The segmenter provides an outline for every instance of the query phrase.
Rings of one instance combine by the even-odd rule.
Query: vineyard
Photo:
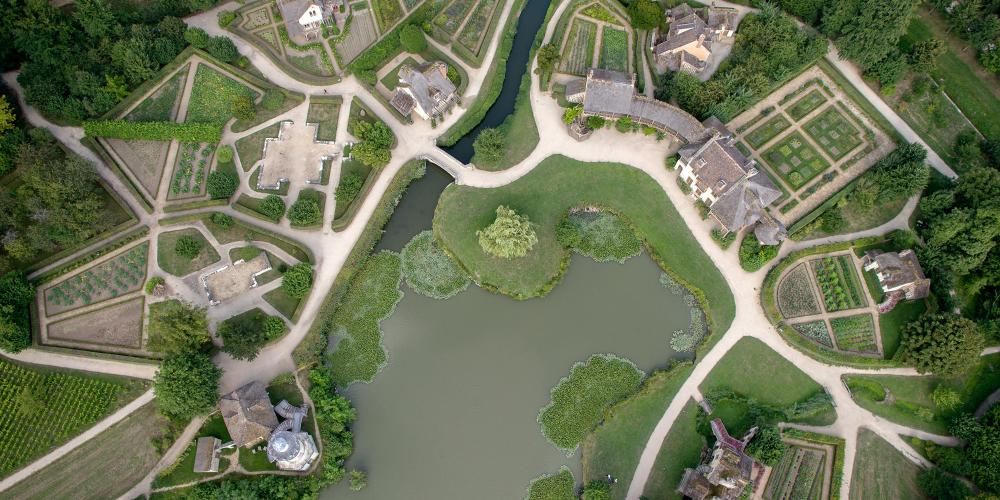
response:
[[[45,295],[46,300],[45,307],[48,314],[52,315],[74,309],[81,306],[106,300],[139,289],[145,277],[148,247],[148,243],[143,243],[116,257],[67,279],[49,288]]]
[[[0,359],[0,449],[4,450],[0,457],[0,477],[5,476],[72,438],[93,425],[116,408],[128,389],[132,388],[132,384],[66,373],[45,373],[22,367]]]
[[[626,32],[621,30],[605,26],[602,33],[602,41],[600,63],[601,68],[623,72],[628,71],[628,36]]]
[[[839,349],[874,353],[878,352],[872,315],[868,313],[854,316],[830,319],[830,321]]]
[[[183,143],[178,155],[170,187],[170,198],[181,198],[201,195],[203,191],[203,186],[209,161],[214,150],[214,146],[210,144]]]
[[[827,257],[815,260],[812,263],[818,285],[822,293],[825,307],[828,312],[852,309],[865,306],[866,302],[860,289],[860,284],[850,257],[843,255],[835,257]]]
[[[580,19],[575,19],[567,39],[566,45],[563,49],[562,58],[562,72],[582,76],[586,74],[587,69],[591,67],[595,45],[596,24]]]

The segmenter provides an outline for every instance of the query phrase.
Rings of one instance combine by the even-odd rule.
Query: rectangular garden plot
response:
[[[144,242],[118,255],[111,259],[66,279],[48,288],[45,292],[45,310],[47,315],[55,315],[87,305],[110,299],[140,289],[144,282],[149,244]]]
[[[205,143],[198,144],[192,143],[181,143],[175,161],[168,199],[175,199],[195,197],[204,195],[205,181],[216,146]]]
[[[151,197],[156,197],[166,163],[170,145],[170,141],[129,140],[113,139],[100,139],[106,142],[108,146],[117,155],[119,159]]]
[[[826,325],[826,322],[822,320],[808,322],[792,325],[793,329],[804,337],[819,343],[827,347],[833,347],[829,330]]]
[[[863,141],[859,132],[835,107],[831,106],[806,124],[803,128],[816,143],[833,159],[839,160],[860,145]]]
[[[867,305],[851,258],[845,254],[839,256],[816,259],[811,262],[816,281],[822,294],[825,308],[827,312],[832,312],[863,307]]]
[[[826,455],[823,451],[813,449],[797,447],[790,447],[784,454],[778,465],[773,469],[762,497],[768,500],[777,499],[814,499],[821,498],[823,484]]]
[[[596,24],[578,18],[573,20],[572,26],[562,53],[562,71],[568,73],[581,76],[585,75],[588,68],[592,66],[595,44]]]
[[[174,120],[181,92],[187,77],[187,67],[185,66],[142,101],[129,113],[125,116],[125,120],[141,122],[161,121],[165,122]]]
[[[486,34],[489,30],[487,28],[499,4],[498,0],[481,0],[458,36],[458,42],[475,54],[479,52],[481,45]]]
[[[798,131],[785,137],[762,155],[763,160],[794,188],[798,188],[830,167],[829,165],[812,146],[807,143],[805,139]]]
[[[796,121],[801,119],[817,108],[825,102],[826,98],[819,89],[814,89],[799,100],[787,110],[788,114]]]
[[[232,116],[232,108],[234,99],[244,96],[256,101],[258,93],[241,83],[202,63],[197,68],[185,119],[185,122],[226,123]]]
[[[832,319],[830,321],[838,347],[843,350],[871,353],[878,353],[878,349],[875,334],[875,329],[871,313]]]
[[[450,35],[454,35],[468,14],[475,2],[474,0],[455,0],[450,4],[435,17],[433,21],[434,24]]]
[[[140,349],[142,341],[142,321],[144,305],[143,296],[81,314],[68,319],[49,324],[47,329],[48,339],[100,346]]]
[[[784,116],[779,114],[758,127],[745,136],[745,140],[755,149],[759,148],[791,126],[791,124]]]
[[[401,6],[398,0],[370,0],[372,7],[375,11],[380,28],[383,33],[389,30],[389,28],[399,20],[403,13]]]
[[[628,37],[625,31],[605,26],[602,31],[602,41],[600,63],[601,68],[623,72],[628,71]]]
[[[777,290],[777,298],[779,309],[783,317],[792,318],[822,313],[809,275],[809,270],[806,264],[802,263],[786,274],[778,285]]]

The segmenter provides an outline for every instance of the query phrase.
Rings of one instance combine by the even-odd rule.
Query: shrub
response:
[[[723,231],[717,228],[713,228],[711,232],[712,239],[724,250],[728,249],[735,240],[736,236],[736,232],[731,232],[723,233]]]
[[[312,285],[313,271],[310,265],[306,263],[299,263],[289,268],[285,273],[283,277],[281,286],[287,295],[293,298],[303,298],[308,294]]]
[[[780,432],[775,426],[770,425],[759,428],[760,430],[746,448],[747,453],[765,465],[774,466],[779,462],[787,449],[787,445],[782,442]]]
[[[769,261],[775,258],[778,253],[779,245],[762,245],[753,233],[748,233],[741,242],[739,253],[741,267],[748,272],[753,272],[759,270]]]
[[[165,283],[165,279],[160,276],[152,276],[147,282],[145,288],[145,294],[152,294],[155,288],[160,285]]]
[[[266,196],[258,205],[258,211],[262,214],[270,218],[275,221],[277,221],[285,214],[285,204],[282,198],[279,196],[271,194]]]
[[[174,250],[179,255],[188,259],[194,259],[201,251],[204,245],[203,240],[194,237],[190,235],[181,235],[176,241]]]
[[[403,249],[401,254],[402,262],[402,271],[408,285],[415,291],[423,295],[434,298],[443,299],[449,298],[466,289],[470,281],[439,246],[436,241],[433,232],[428,230],[417,234]]]
[[[834,207],[825,211],[821,217],[821,227],[824,232],[832,234],[837,233],[845,229],[848,223],[842,214],[840,209]]]
[[[247,121],[252,120],[256,117],[256,110],[253,101],[250,96],[241,94],[233,97],[231,111],[233,116],[238,119]]]
[[[932,399],[936,407],[943,411],[952,411],[959,407],[962,403],[960,394],[955,390],[943,385],[939,385],[932,393]]]
[[[158,409],[166,414],[181,420],[187,420],[195,416],[207,413],[215,409],[218,402],[218,382],[222,372],[212,361],[211,357],[205,353],[198,352],[178,355],[166,358],[161,364],[154,379],[153,386]]]
[[[571,214],[566,220],[568,224],[574,225],[579,236],[574,245],[570,247],[582,254],[590,257],[599,262],[615,261],[621,263],[641,252],[642,244],[629,225],[613,214],[605,212],[589,213]]]
[[[497,218],[483,230],[477,231],[480,246],[487,253],[497,257],[506,258],[523,257],[538,242],[537,237],[531,223],[526,216],[520,215],[510,208],[501,205],[496,208]]]
[[[205,31],[200,28],[194,27],[188,27],[184,34],[184,39],[192,46],[199,49],[205,49],[208,45],[211,38]]]
[[[350,482],[349,489],[352,491],[360,491],[367,486],[367,478],[366,474],[362,471],[358,470],[352,470],[350,473]]]
[[[416,26],[412,24],[408,24],[401,29],[399,33],[399,38],[401,46],[406,52],[415,53],[420,53],[427,49],[427,42],[424,33]]]
[[[226,63],[232,63],[236,61],[239,56],[239,52],[233,42],[227,36],[217,36],[210,39],[205,50],[214,57]]]
[[[275,111],[281,108],[284,102],[285,97],[284,93],[277,89],[271,89],[265,90],[261,103],[261,107],[270,111]]]
[[[483,130],[477,135],[473,145],[475,151],[475,155],[487,161],[494,162],[501,160],[506,152],[505,135],[499,128],[488,128]]]
[[[229,199],[236,191],[239,184],[239,180],[237,176],[230,172],[218,170],[214,170],[207,178],[206,187],[208,193],[212,199]]]
[[[259,351],[269,339],[265,321],[268,317],[258,310],[255,310],[229,318],[220,324],[216,333],[224,342],[222,350],[236,359],[249,361],[255,359]]]
[[[971,497],[969,489],[962,481],[942,471],[940,468],[935,467],[930,469],[921,470],[918,476],[917,482],[921,490],[926,494],[928,498],[933,498],[939,500],[961,500]]]
[[[296,226],[310,226],[320,223],[323,215],[318,201],[313,198],[305,198],[300,196],[292,205],[289,210],[288,215],[290,222]]]
[[[363,176],[355,172],[344,175],[341,179],[335,191],[335,198],[338,203],[349,204],[361,193],[365,180]]]
[[[217,123],[185,123],[163,122],[133,122],[121,120],[112,121],[88,121],[83,123],[84,132],[89,137],[106,137],[127,140],[144,140],[167,141],[175,139],[181,142],[194,143],[217,143],[221,140],[222,130],[222,125]]]
[[[227,214],[219,212],[216,212],[211,215],[210,220],[222,229],[228,229],[233,226],[234,220],[232,217]]]
[[[232,163],[234,154],[232,147],[228,145],[224,145],[219,147],[216,153],[217,154],[217,158],[220,163]]]
[[[268,316],[265,320],[263,329],[266,337],[269,340],[277,339],[284,334],[286,327],[284,320],[277,316]]]
[[[227,10],[223,10],[218,13],[218,23],[220,27],[226,27],[234,21],[236,17],[236,12]]]

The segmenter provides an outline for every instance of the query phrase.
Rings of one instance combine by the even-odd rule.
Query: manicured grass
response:
[[[113,426],[32,475],[4,492],[5,498],[28,499],[87,498],[116,498],[125,493],[149,473],[159,460],[160,455],[152,442],[163,438],[167,427],[166,419],[159,415],[154,404],[149,403]]]
[[[829,165],[810,144],[808,144],[800,132],[793,132],[762,154],[762,159],[777,173],[794,188],[799,188],[827,169]]]
[[[705,440],[697,431],[697,416],[700,409],[694,400],[690,400],[685,406],[674,422],[664,441],[645,486],[643,493],[645,497],[667,500],[679,499],[683,498],[676,490],[685,468],[693,468],[698,465]]]
[[[908,323],[917,319],[927,310],[926,300],[917,300],[915,301],[903,301],[896,305],[893,310],[886,314],[880,314],[879,319],[880,331],[883,345],[884,357],[888,359],[892,358],[895,354],[900,344],[901,329]]]
[[[609,26],[604,26],[602,32],[602,42],[600,60],[599,66],[606,69],[624,72],[628,70],[628,36],[625,31],[613,28]]]
[[[528,174],[508,185],[493,189],[481,189],[455,185],[448,186],[440,197],[434,220],[434,230],[444,247],[481,286],[521,299],[544,295],[561,280],[568,252],[561,248],[555,237],[555,225],[570,208],[589,205],[607,207],[631,223],[646,242],[654,258],[683,281],[704,293],[710,317],[718,331],[726,331],[734,315],[733,298],[722,276],[703,252],[658,184],[643,172],[620,164],[579,162],[562,156],[554,156],[546,159]],[[538,243],[526,257],[509,260],[491,257],[481,250],[475,232],[494,221],[496,207],[502,203],[527,216],[536,226]]]
[[[337,343],[336,351],[329,356],[332,377],[338,385],[345,386],[358,381],[371,382],[386,363],[386,352],[382,342],[381,321],[390,315],[403,295],[399,288],[402,275],[400,255],[384,251],[371,256],[354,277],[348,289],[338,304],[333,316],[333,332],[344,337]]]
[[[551,390],[551,402],[540,411],[538,420],[542,427],[543,433],[552,444],[565,451],[570,452],[576,448],[580,442],[600,421],[606,409],[634,392],[638,387],[644,375],[631,361],[612,355],[593,355],[585,362],[578,362],[572,368],[569,375],[565,377]]]
[[[404,66],[416,67],[419,63],[411,57],[406,57],[401,63],[397,65],[380,80],[385,87],[391,91],[395,90],[399,81],[399,70]]]
[[[185,122],[227,122],[232,116],[232,108],[233,100],[239,96],[245,96],[255,100],[259,94],[245,85],[224,75],[204,64],[200,64],[196,70],[194,84],[192,89]]]
[[[837,344],[840,349],[860,352],[875,353],[877,349],[873,320],[871,314],[866,313],[847,317],[835,318],[830,321]]]
[[[10,362],[0,357],[0,413],[2,420],[0,427],[0,446],[5,451],[0,457],[0,477],[5,476],[68,441],[139,395],[146,387],[145,381],[102,375],[98,376],[67,370],[59,370]]]
[[[831,106],[804,125],[803,129],[832,159],[837,160],[842,158],[863,142],[861,135],[855,126],[850,123],[836,107]]]
[[[786,407],[806,399],[824,389],[789,361],[782,357],[761,341],[753,338],[744,338],[739,341],[717,364],[699,387],[702,394],[708,394],[717,389],[729,389],[739,394],[752,397],[761,403],[782,407]]]
[[[760,147],[791,126],[791,124],[784,116],[779,114],[762,124],[746,135],[745,140],[755,149]]]
[[[273,138],[277,137],[282,122],[279,122],[274,124],[242,138],[236,141],[235,145],[236,151],[243,169],[249,172],[255,164],[263,158],[263,147],[265,139],[270,137]]]
[[[870,430],[860,428],[858,436],[858,447],[855,457],[854,470],[850,490],[850,498],[859,500],[878,499],[902,499],[915,500],[927,498],[917,484],[917,480],[921,467],[911,461],[880,437]]]
[[[826,98],[820,89],[814,89],[802,97],[793,105],[787,109],[788,114],[795,120],[799,120],[821,105],[826,102]]]
[[[348,176],[355,175],[366,180],[364,184],[368,184],[371,179],[368,178],[374,170],[355,159],[345,159],[341,164],[340,175],[338,183]],[[365,194],[364,187],[357,197],[341,200],[336,200],[334,219],[339,219],[346,213],[353,203]]]
[[[231,440],[230,436],[220,413],[216,413],[207,419],[197,433],[180,459],[156,477],[153,484],[156,488],[173,486],[198,480],[209,474],[195,473],[193,469],[196,455],[197,441],[199,437],[217,437],[224,443]],[[221,457],[219,467],[220,473],[228,467],[229,458]],[[229,455],[233,450],[220,452],[220,455]]]
[[[254,472],[259,471],[273,471],[278,469],[273,463],[268,461],[266,450],[266,444],[261,444],[250,448],[240,448],[239,453],[239,462],[242,467],[248,471]]]
[[[172,121],[173,109],[187,76],[187,68],[179,71],[152,94],[136,106],[124,119],[131,121],[143,122],[162,121]]]
[[[199,270],[219,261],[220,257],[216,250],[198,230],[190,228],[161,233],[158,238],[157,261],[160,268],[164,271],[177,276],[182,277]],[[176,242],[182,236],[190,236],[201,242],[202,247],[195,259],[189,259],[178,254],[175,250]]]
[[[319,124],[316,134],[316,139],[323,141],[335,141],[342,100],[339,96],[332,98],[315,96],[311,97],[306,122]]]
[[[264,228],[237,220],[228,228],[223,228],[211,221],[211,213],[204,213],[197,217],[221,244],[225,244],[237,241],[258,241],[270,243],[283,250],[293,257],[303,262],[312,262],[313,258],[311,252],[294,240],[286,239]]]
[[[609,473],[619,480],[619,485],[612,489],[612,499],[623,499],[646,442],[667,407],[690,373],[692,368],[688,362],[667,371],[657,372],[649,376],[637,393],[608,410],[601,425],[587,435],[582,444],[583,482],[603,478]]]
[[[300,299],[290,297],[283,289],[279,287],[263,295],[264,300],[270,304],[289,321],[293,321],[294,314],[300,304]]]
[[[539,477],[533,480],[530,485],[527,497],[528,500],[571,500],[576,498],[574,489],[575,485],[573,474],[565,465],[557,474],[547,474]]]

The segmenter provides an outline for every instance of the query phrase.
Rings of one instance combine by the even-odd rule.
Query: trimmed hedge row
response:
[[[109,120],[105,121],[87,121],[82,124],[87,137],[107,137],[128,140],[152,140],[167,141],[175,139],[185,142],[198,143],[218,143],[221,139],[223,124],[207,123],[144,122],[133,122],[122,120]]]

